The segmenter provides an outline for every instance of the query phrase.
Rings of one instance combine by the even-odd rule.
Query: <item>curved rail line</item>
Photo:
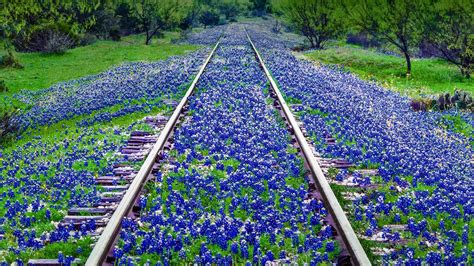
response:
[[[296,137],[309,168],[314,181],[317,185],[325,201],[330,212],[333,217],[346,247],[350,253],[355,264],[360,265],[372,265],[360,243],[358,238],[338,201],[318,163],[304,135],[280,91],[277,84],[269,71],[265,65],[263,60],[246,30],[246,35],[267,78],[274,92],[293,133]]]
[[[218,41],[191,84],[186,93],[178,105],[159,136],[151,151],[148,155],[138,173],[131,184],[108,223],[87,260],[86,265],[94,266],[103,264],[109,252],[115,241],[121,226],[122,219],[128,215],[136,201],[144,184],[151,172],[158,156],[171,134],[189,98],[193,92],[199,79],[220,43],[220,41]]]
[[[295,136],[297,144],[300,148],[307,166],[311,173],[312,180],[317,186],[335,223],[337,231],[342,238],[343,244],[350,254],[352,264],[360,265],[371,265],[369,260],[339,203],[329,185],[304,135],[280,91],[277,84],[272,77],[257,49],[246,31],[246,35],[258,61],[266,75],[274,94],[273,95],[281,108],[280,112],[286,119],[290,132]],[[193,92],[201,76],[221,42],[218,41],[197,74],[185,95],[178,105],[162,131],[148,156],[110,219],[87,260],[86,265],[91,266],[102,265],[105,261],[109,253],[115,242],[121,227],[121,220],[130,213],[147,179],[152,171],[158,157],[172,133],[180,117],[185,110],[185,106]]]

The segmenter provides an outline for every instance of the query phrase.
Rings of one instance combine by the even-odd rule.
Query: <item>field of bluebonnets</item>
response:
[[[170,113],[174,108],[166,103],[168,99],[180,100],[210,49],[205,48],[185,56],[175,57],[154,63],[128,63],[97,75],[58,84],[47,89],[36,91],[23,91],[13,97],[33,106],[18,117],[23,132],[13,144],[2,151],[0,165],[0,261],[26,260],[30,258],[56,258],[60,250],[64,256],[87,257],[90,250],[91,239],[88,235],[96,229],[93,223],[84,226],[77,232],[71,227],[58,225],[69,208],[93,206],[99,199],[100,188],[95,185],[94,177],[111,173],[113,162],[124,161],[116,154],[133,130],[151,130],[141,119],[147,114]]]
[[[361,169],[378,169],[378,174],[374,176],[354,174],[352,169],[339,171],[330,168],[327,178],[333,178],[336,184],[332,186],[351,219],[353,227],[359,234],[367,251],[375,255],[381,255],[384,262],[443,264],[469,264],[473,262],[474,238],[473,180],[474,172],[472,162],[473,155],[471,143],[473,139],[446,129],[443,117],[448,112],[413,112],[409,107],[409,99],[371,83],[363,81],[342,69],[331,67],[317,67],[306,61],[296,59],[288,49],[289,43],[260,27],[252,27],[249,31],[273,75],[278,82],[288,102],[301,105],[294,111],[304,125],[317,151],[326,157],[347,159]],[[460,114],[467,123],[474,125],[474,118],[472,114]],[[336,145],[327,145],[325,141],[327,137],[336,138]],[[352,186],[342,185],[350,179]]]
[[[143,210],[139,221],[133,220],[125,222],[120,235],[120,241],[114,252],[120,263],[162,261],[166,264],[177,264],[184,262],[221,265],[244,264],[264,265],[268,261],[308,263],[316,264],[333,261],[339,250],[338,244],[333,240],[331,227],[325,225],[324,219],[327,213],[322,203],[315,200],[306,200],[308,188],[303,169],[303,162],[290,142],[290,136],[277,111],[267,104],[268,90],[265,77],[246,38],[243,27],[229,26],[222,39],[221,44],[198,84],[198,92],[190,99],[189,118],[177,131],[175,137],[175,150],[168,154],[169,165],[165,164],[157,177],[158,182],[148,185],[149,195],[142,197]]]
[[[331,264],[341,250],[329,227],[323,222],[328,213],[321,202],[306,199],[308,190],[301,159],[292,145],[288,132],[278,113],[269,104],[267,80],[257,63],[241,24],[209,29],[191,36],[188,42],[212,46],[224,31],[221,44],[198,84],[197,93],[191,97],[187,118],[175,133],[175,148],[167,154],[162,170],[146,187],[147,194],[140,199],[142,210],[140,220],[124,220],[120,238],[113,252],[120,266],[160,262],[166,265],[181,262],[218,265],[247,264],[263,265],[268,261],[320,264]],[[285,36],[272,34],[267,25],[244,24],[289,103],[298,104],[293,111],[308,132],[312,144],[324,157],[345,158],[357,166],[348,170],[329,169],[327,175],[365,249],[375,263],[420,264],[472,264],[474,245],[472,139],[452,131],[441,119],[445,113],[413,112],[409,106],[409,99],[358,78],[339,68],[315,66],[292,55],[290,48],[296,44]],[[94,223],[84,224],[78,232],[72,227],[57,225],[70,207],[93,206],[102,188],[95,186],[94,178],[111,172],[111,165],[124,159],[116,154],[132,130],[151,130],[140,120],[148,114],[169,114],[172,110],[165,99],[179,100],[210,49],[203,48],[196,52],[154,63],[129,63],[94,76],[59,84],[36,92],[25,91],[14,97],[34,106],[19,117],[24,134],[13,145],[2,151],[0,169],[0,262],[50,257],[86,258],[91,248]],[[357,175],[354,169],[377,169],[377,175]],[[462,114],[463,120],[474,126],[473,114]],[[326,145],[326,137],[336,138],[336,145]]]

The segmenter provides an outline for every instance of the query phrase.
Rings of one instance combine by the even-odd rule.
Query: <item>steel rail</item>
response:
[[[277,84],[266,67],[261,56],[246,30],[246,34],[260,64],[264,71],[289,123],[293,130],[305,158],[307,162],[313,178],[327,204],[329,211],[333,217],[340,232],[345,245],[352,257],[353,262],[359,265],[371,265],[371,263],[343,210],[322,171],[309,145],[298,124],[280,91]]]
[[[121,227],[121,220],[128,215],[137,199],[144,184],[152,170],[158,155],[163,148],[168,139],[182,112],[198,81],[220,43],[220,41],[218,41],[202,66],[182,99],[171,116],[157,140],[134,179],[129,188],[117,207],[88,258],[85,265],[90,266],[95,266],[100,265],[106,260],[108,253],[115,241],[117,235]]]

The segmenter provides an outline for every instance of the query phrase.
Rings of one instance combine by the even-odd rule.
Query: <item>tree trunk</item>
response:
[[[148,35],[146,39],[145,45],[150,45],[152,38],[152,36],[148,37]]]
[[[145,32],[146,36],[145,45],[149,45],[150,43],[150,38],[151,40],[150,36],[150,32],[148,28],[145,28]]]
[[[470,72],[468,66],[461,66],[461,73],[465,78],[470,79],[471,75],[470,77]]]
[[[403,51],[405,57],[407,69],[406,73],[407,77],[411,75],[411,59],[409,53],[407,51]]]
[[[462,75],[468,79],[470,79],[471,70],[470,61],[472,61],[472,59],[468,57],[463,56],[459,56],[461,57],[460,59],[461,65],[460,63],[460,68]]]
[[[320,38],[316,38],[315,44],[315,48],[319,50],[320,49],[322,48],[322,42]]]
[[[313,39],[310,35],[307,35],[306,37],[308,40],[312,49],[313,48],[315,47],[315,43]]]

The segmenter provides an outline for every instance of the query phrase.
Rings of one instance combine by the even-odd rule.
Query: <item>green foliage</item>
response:
[[[139,26],[138,27],[138,22],[137,18],[132,15],[132,9],[130,4],[126,1],[121,1],[115,8],[115,13],[119,18],[119,24],[120,30],[126,34],[136,33]]]
[[[258,16],[261,16],[265,14],[270,6],[270,1],[268,0],[250,0],[251,4],[254,14]]]
[[[27,51],[34,50],[38,47],[39,40],[55,38],[56,42],[58,36],[66,36],[73,41],[77,41],[77,37],[83,33],[95,23],[95,19],[92,12],[97,9],[99,5],[99,0],[69,0],[61,1],[47,0],[43,1],[27,0],[19,0],[17,1],[3,1],[3,7],[0,18],[3,32],[12,42],[17,50]]]
[[[178,26],[181,22],[185,20],[189,8],[191,8],[192,4],[190,0],[143,0],[139,1],[135,0],[131,2],[131,14],[138,22],[140,29],[145,32],[146,39],[144,44],[149,45],[153,37],[160,34],[165,30],[173,29]]]
[[[6,85],[4,80],[0,80],[0,92],[8,92],[8,88],[7,85]]]
[[[441,53],[442,57],[459,68],[461,72],[465,77],[469,78],[474,69],[474,20],[473,18],[474,2],[469,0],[438,0],[435,4],[431,5],[425,15],[426,27],[426,35],[429,39]]]
[[[2,106],[0,110],[0,143],[3,143],[8,139],[12,137],[17,133],[18,129],[18,125],[16,121],[15,122],[15,117],[17,114],[17,110],[7,107]]]
[[[445,110],[453,108],[464,110],[474,111],[474,105],[472,97],[469,93],[462,91],[456,90],[452,97],[449,93],[441,94],[436,99],[432,97],[423,99],[412,100],[411,104],[412,108],[416,111],[439,110]]]
[[[89,32],[94,35],[99,39],[111,39],[116,41],[120,39],[120,33],[119,35],[120,25],[120,19],[118,14],[116,14],[115,7],[111,2],[105,1],[101,1],[100,7],[94,12],[94,16],[97,22],[90,28]]]
[[[418,45],[422,38],[423,30],[423,20],[421,15],[429,5],[428,0],[401,0],[397,1],[389,0],[368,0],[360,1],[346,0],[344,6],[346,11],[349,15],[349,21],[357,29],[368,33],[397,47],[404,56],[406,61],[407,75],[411,75],[411,59],[412,49]]]
[[[19,61],[15,55],[12,49],[7,49],[7,53],[4,55],[0,57],[0,68],[4,68],[9,67],[20,69],[23,68]],[[0,91],[4,91],[6,90],[1,90],[0,88]]]
[[[205,28],[208,26],[213,26],[218,24],[219,22],[220,17],[218,12],[216,10],[212,9],[208,9],[204,11],[203,11],[199,18],[199,21],[203,24]]]
[[[336,2],[329,0],[303,0],[299,1],[283,0],[277,4],[284,15],[294,26],[301,33],[307,38],[312,48],[321,49],[327,41],[331,39],[336,38],[345,32],[344,24],[340,14],[341,10]]]
[[[170,40],[178,34],[166,32],[163,38],[156,40],[156,42],[147,46],[142,43],[143,35],[133,35],[122,38],[123,40],[119,42],[107,41],[98,41],[91,45],[75,48],[62,55],[53,54],[45,55],[38,53],[18,53],[17,56],[25,67],[24,69],[8,68],[0,70],[0,79],[4,80],[9,89],[11,94],[15,93],[22,89],[34,90],[46,88],[58,82],[79,78],[88,75],[99,73],[113,66],[126,62],[147,60],[148,61],[161,60],[166,58],[171,55],[180,55],[196,49],[196,46],[188,45],[172,45]],[[11,104],[9,99],[7,103]]]
[[[228,0],[222,0],[224,1],[220,1],[218,7],[220,11],[220,13],[224,15],[226,19],[231,21],[236,20],[236,17],[240,14],[241,14],[245,7],[245,5],[242,1]]]

